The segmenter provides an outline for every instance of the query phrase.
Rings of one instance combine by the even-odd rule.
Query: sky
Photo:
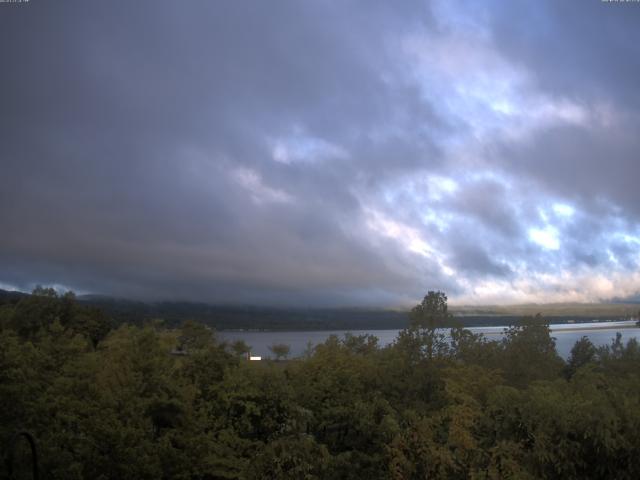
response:
[[[637,297],[640,291],[640,3],[593,0],[479,1],[174,1],[32,1],[0,5],[0,288],[30,290],[36,284],[136,299],[277,305],[397,307],[415,304],[429,290],[444,290],[453,304],[592,302]]]

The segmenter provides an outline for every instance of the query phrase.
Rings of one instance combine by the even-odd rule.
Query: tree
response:
[[[303,354],[303,358],[308,359],[312,357],[314,352],[315,348],[312,342],[311,341],[307,341],[305,350],[304,350]]]
[[[246,356],[251,350],[251,346],[247,344],[244,340],[238,339],[231,343],[230,348],[233,353],[238,356]]]
[[[46,288],[41,286],[42,285],[38,285],[33,289],[32,294],[34,296],[46,297],[53,298],[57,298],[58,296],[56,290],[50,287]]]
[[[585,336],[582,337],[575,343],[571,350],[570,355],[565,368],[566,377],[571,378],[579,368],[586,364],[595,360],[597,352],[596,348],[590,340]]]
[[[378,338],[370,334],[358,335],[354,335],[350,333],[346,333],[342,342],[343,344],[350,352],[358,354],[370,354],[374,352],[378,349]]]
[[[325,478],[326,471],[329,459],[329,454],[325,446],[317,443],[312,436],[300,435],[278,439],[264,446],[252,462],[248,464],[247,478],[265,480],[271,479],[278,480],[309,480]]]
[[[286,359],[290,353],[290,346],[286,344],[274,344],[269,347],[270,351],[275,355],[277,360],[279,360]]]
[[[95,307],[85,307],[79,308],[74,304],[71,309],[72,314],[65,326],[82,335],[89,340],[94,348],[105,338],[111,329],[112,324],[110,320],[103,311]]]
[[[447,298],[446,293],[439,291],[429,291],[422,301],[411,310],[410,315],[410,326],[413,328],[420,328],[433,329],[444,326],[451,320],[452,316],[448,313]]]
[[[195,321],[188,320],[183,323],[181,330],[181,334],[178,339],[179,343],[178,348],[189,352],[206,348],[215,344],[215,335],[212,329]]]
[[[396,343],[400,350],[406,352],[414,362],[424,358],[431,359],[435,356],[447,355],[449,346],[446,341],[445,334],[437,329],[451,323],[452,316],[448,313],[446,293],[439,291],[429,291],[422,301],[409,312],[410,323],[409,328],[402,331],[398,336]]]
[[[555,345],[555,338],[551,337],[551,332],[548,322],[538,314],[534,317],[525,317],[516,325],[512,325],[504,331],[504,337],[501,342],[503,350],[502,355],[503,369],[507,382],[514,386],[525,387],[531,382],[537,380],[548,380],[558,377],[564,367],[564,363],[557,353]]]

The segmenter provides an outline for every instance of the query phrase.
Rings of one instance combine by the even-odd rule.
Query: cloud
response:
[[[636,293],[640,223],[637,189],[638,114],[636,12],[611,5],[527,4],[416,2],[388,5],[365,2],[272,3],[139,1],[124,8],[112,3],[69,2],[31,2],[27,7],[2,10],[0,28],[13,40],[2,47],[0,61],[7,67],[0,79],[0,167],[0,283],[26,289],[37,283],[56,283],[80,290],[134,297],[277,304],[394,306],[415,303],[427,289],[445,289],[454,301],[597,299]]]

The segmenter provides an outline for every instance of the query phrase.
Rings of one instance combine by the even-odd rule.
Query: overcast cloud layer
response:
[[[640,88],[640,4],[587,1],[433,2],[310,1],[32,1],[22,4],[0,4],[0,287],[27,289],[38,283],[134,298],[303,305],[410,305],[430,289],[444,289],[455,303],[594,301],[640,293]]]

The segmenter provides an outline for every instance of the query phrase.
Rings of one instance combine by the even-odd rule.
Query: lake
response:
[[[224,331],[218,332],[219,338],[230,342],[241,339],[252,347],[251,354],[269,358],[271,353],[268,347],[276,343],[284,343],[291,347],[290,357],[301,356],[307,347],[308,341],[315,345],[322,343],[331,335],[343,336],[347,333],[358,335],[370,334],[376,336],[379,340],[379,345],[384,346],[393,342],[400,330],[364,330],[306,331]],[[623,341],[633,338],[640,338],[640,328],[636,327],[634,321],[572,323],[551,325],[552,336],[556,338],[556,347],[559,353],[563,358],[567,358],[574,343],[583,336],[588,337],[593,344],[597,346],[608,344],[615,338],[617,332],[621,332]],[[478,327],[468,328],[474,333],[481,333],[491,340],[500,340],[504,327]]]

